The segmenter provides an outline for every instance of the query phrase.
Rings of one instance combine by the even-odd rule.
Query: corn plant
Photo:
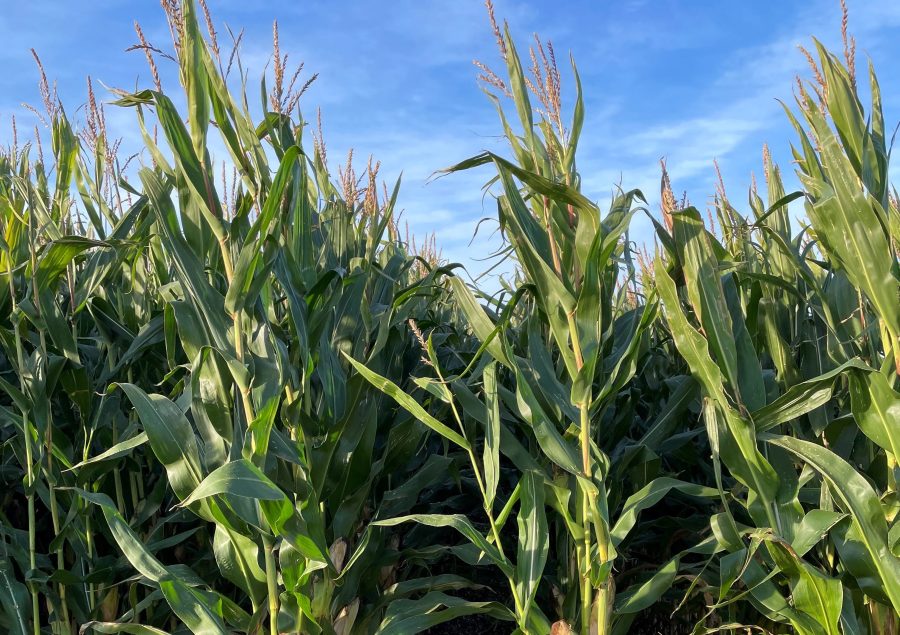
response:
[[[137,186],[110,158],[112,143],[103,136],[75,135],[61,106],[51,101],[47,109],[53,130],[55,184],[46,176],[44,164],[14,153],[4,161],[4,299],[11,317],[5,339],[4,426],[17,434],[3,440],[25,480],[4,506],[3,539],[7,626],[12,632],[71,632],[75,625],[109,633],[181,625],[195,632],[247,631],[344,633],[377,627],[390,597],[397,599],[442,584],[427,577],[404,579],[386,535],[361,531],[382,506],[405,512],[439,472],[421,469],[422,432],[410,417],[395,418],[377,406],[380,398],[340,360],[348,352],[399,378],[420,363],[405,321],[411,317],[438,319],[430,307],[435,272],[429,259],[415,258],[399,240],[393,210],[398,190],[381,197],[372,165],[362,186],[349,165],[336,186],[328,177],[322,140],[309,155],[303,148],[303,121],[293,119],[277,98],[263,105],[262,123],[254,123],[245,93],[230,93],[215,41],[204,42],[193,3],[168,6],[189,127],[163,88],[119,94],[115,105],[134,109],[149,163],[137,170]],[[216,186],[208,142],[211,120],[221,135],[235,172],[234,187]],[[77,194],[87,218],[70,215]],[[52,527],[42,524],[39,510],[51,511]],[[94,106],[97,130],[103,130],[102,111]],[[26,502],[23,520],[18,517],[19,493]]]
[[[483,627],[532,634],[735,631],[892,634],[900,629],[900,533],[896,519],[900,352],[900,205],[888,178],[890,148],[875,71],[868,72],[869,108],[859,98],[852,40],[845,34],[843,60],[816,43],[812,82],[798,85],[795,105],[784,108],[798,136],[792,155],[803,190],[787,193],[777,163],[764,151],[765,191],[752,187],[744,215],[720,182],[709,223],[685,200],[677,202],[664,171],[660,219],[639,190],[616,189],[605,212],[582,192],[576,157],[584,116],[582,87],[573,62],[573,112],[563,115],[562,78],[552,45],[535,40],[525,69],[512,38],[489,14],[506,71],[501,76],[480,65],[487,94],[495,105],[509,149],[459,161],[446,174],[486,166],[496,172],[487,188],[514,272],[497,294],[465,281],[461,270],[398,236],[398,186],[379,191],[377,163],[358,176],[350,161],[332,178],[322,132],[311,135],[298,107],[306,87],[287,67],[275,27],[272,70],[252,107],[238,49],[225,55],[205,3],[165,1],[177,89],[156,66],[160,51],[136,28],[154,87],[114,93],[111,104],[98,104],[90,80],[84,125],[73,124],[41,69],[42,121],[49,132],[0,153],[0,361],[0,627],[11,633],[418,633],[464,617]],[[107,107],[128,108],[144,149],[122,162],[104,120]],[[652,216],[659,247],[653,259],[633,248],[628,225],[637,212]],[[800,227],[790,216],[803,203]]]
[[[895,632],[896,627],[898,559],[892,533],[896,436],[896,319],[899,285],[896,246],[896,205],[888,198],[887,153],[878,84],[871,72],[872,107],[867,120],[856,91],[851,55],[846,66],[817,43],[822,84],[797,93],[799,118],[786,109],[801,141],[794,153],[804,191],[785,196],[777,166],[765,155],[768,207],[754,190],[749,197],[754,221],[744,221],[723,197],[718,205],[724,245],[705,227],[696,209],[688,208],[671,213],[672,234],[659,227],[667,255],[656,258],[654,284],[662,299],[672,339],[703,389],[703,415],[724,506],[711,520],[714,538],[702,546],[720,577],[710,585],[718,596],[709,609],[728,616],[731,627],[754,617],[735,605],[745,599],[772,625],[788,624],[799,633]],[[802,196],[810,225],[793,238],[786,203]],[[728,488],[721,474],[723,465],[736,483]]]
[[[610,429],[609,422],[620,416],[616,402],[636,371],[658,308],[654,295],[640,301],[622,270],[630,248],[623,237],[644,196],[639,191],[619,192],[606,215],[579,192],[575,155],[584,110],[579,85],[571,130],[563,129],[558,94],[559,73],[540,49],[549,70],[526,80],[511,36],[497,32],[508,68],[508,84],[491,72],[489,82],[511,96],[520,119],[522,134],[514,134],[496,96],[498,110],[515,162],[487,152],[448,169],[449,173],[489,163],[497,169],[500,192],[497,198],[498,219],[520,267],[519,284],[506,304],[496,303],[493,319],[458,276],[450,280],[454,299],[479,345],[460,374],[445,375],[427,344],[434,376],[417,383],[450,414],[452,425],[444,424],[416,404],[416,400],[374,373],[370,379],[421,421],[467,452],[489,530],[485,536],[460,517],[408,516],[392,520],[455,527],[507,576],[518,632],[533,633],[574,629],[584,633],[627,629],[634,614],[653,603],[671,585],[678,569],[678,556],[660,564],[658,572],[621,591],[618,603],[613,568],[619,546],[632,530],[640,513],[674,489],[700,498],[716,496],[716,490],[666,476],[640,482],[629,497],[611,491],[610,477],[621,467],[610,460],[611,450],[624,451],[628,434]],[[519,479],[505,501],[497,499],[497,476],[501,471],[501,455],[515,466]],[[551,551],[556,568],[551,602],[535,601]],[[515,560],[503,546],[502,528],[518,504]],[[528,90],[537,85],[549,88],[532,91],[549,110],[535,123]]]

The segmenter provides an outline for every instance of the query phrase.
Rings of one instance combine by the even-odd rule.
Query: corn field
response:
[[[618,189],[603,211],[583,193],[576,155],[584,117],[582,88],[573,62],[572,112],[565,112],[556,57],[537,42],[528,59],[490,15],[505,67],[498,74],[482,65],[482,83],[496,108],[507,151],[449,158],[441,179],[482,165],[494,171],[487,192],[515,271],[499,291],[472,284],[459,265],[440,260],[440,235],[417,250],[397,225],[399,183],[382,189],[376,165],[329,173],[325,141],[298,112],[305,79],[292,78],[276,43],[273,84],[257,92],[235,53],[221,51],[205,3],[165,1],[179,83],[163,87],[155,63],[160,53],[138,33],[154,87],[113,93],[102,107],[91,92],[84,129],[75,127],[44,76],[41,83],[51,144],[15,143],[0,154],[0,630],[17,635],[93,633],[305,633],[334,635],[480,632],[535,634],[717,633],[900,634],[900,202],[888,179],[891,141],[874,69],[858,74],[851,49],[835,55],[814,40],[810,74],[783,110],[795,129],[791,164],[803,189],[787,193],[776,160],[764,153],[764,181],[739,202],[718,188],[709,218],[675,197],[663,171],[661,214],[639,190]],[[135,161],[120,161],[105,128],[104,108],[127,108],[144,147]],[[628,229],[635,214],[650,216],[656,231],[656,253],[636,250]]]

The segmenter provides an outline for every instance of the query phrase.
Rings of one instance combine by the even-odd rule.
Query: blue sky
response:
[[[645,190],[652,210],[658,211],[659,158],[666,157],[676,194],[686,190],[692,203],[704,209],[714,189],[713,159],[718,159],[731,200],[745,202],[751,172],[760,173],[761,146],[766,141],[785,173],[791,174],[789,144],[793,138],[776,98],[790,101],[794,75],[808,73],[797,47],[815,34],[835,49],[839,43],[840,10],[837,0],[784,0],[780,2],[731,2],[656,0],[621,0],[617,2],[496,0],[497,16],[508,20],[521,50],[534,32],[552,40],[561,60],[571,50],[582,74],[587,116],[578,156],[584,192],[602,202],[617,183]],[[473,274],[485,268],[478,260],[497,245],[489,222],[470,244],[477,221],[495,211],[480,191],[491,172],[477,171],[427,182],[430,173],[486,149],[502,151],[496,114],[476,84],[473,57],[500,66],[481,0],[302,1],[208,0],[219,25],[246,29],[242,56],[254,82],[271,57],[271,20],[279,19],[282,50],[320,77],[300,103],[308,119],[321,105],[330,162],[337,163],[352,146],[360,162],[371,153],[383,163],[382,175],[391,181],[403,170],[401,206],[414,234],[434,232],[447,259],[464,262]],[[7,140],[10,115],[16,114],[21,129],[34,122],[20,102],[39,102],[30,47],[37,49],[70,114],[85,100],[85,75],[114,87],[150,87],[151,81],[141,54],[123,52],[135,39],[131,21],[139,20],[152,44],[165,45],[169,36],[157,0],[31,0],[7,3],[0,17],[0,125]],[[858,41],[858,67],[870,56],[880,74],[888,124],[894,126],[900,116],[900,82],[891,63],[900,53],[900,3],[890,0],[850,0],[850,26]],[[127,134],[134,115],[130,110],[107,109],[112,134]],[[631,237],[639,243],[653,241],[646,220],[636,217]]]

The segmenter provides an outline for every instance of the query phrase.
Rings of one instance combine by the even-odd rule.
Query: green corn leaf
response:
[[[261,246],[269,236],[273,222],[277,217],[282,205],[285,192],[295,170],[298,157],[303,153],[297,146],[291,146],[284,154],[261,211],[244,238],[244,245],[235,264],[234,275],[226,295],[225,308],[231,313],[253,301],[255,294],[249,292],[257,266],[263,258]]]
[[[866,371],[870,369],[862,361],[855,359],[843,364],[822,375],[792,386],[782,395],[771,403],[752,413],[751,417],[758,432],[766,431],[783,423],[791,421],[827,403],[832,397],[835,379],[850,370]],[[849,373],[852,378],[856,373]]]
[[[692,207],[673,215],[674,235],[683,267],[688,295],[707,337],[711,351],[733,390],[740,390],[737,353],[731,320],[710,239],[697,210]]]
[[[258,467],[262,467],[268,454],[270,439],[275,424],[280,402],[279,398],[275,396],[270,399],[257,414],[256,419],[249,424],[248,428],[250,445],[248,458],[254,461]]]
[[[548,525],[544,505],[544,481],[543,476],[530,472],[525,472],[520,483],[520,510],[517,518],[518,532],[518,541],[516,561],[517,594],[524,607],[524,613],[521,619],[526,620],[530,609],[534,601],[547,559],[549,550]]]
[[[260,551],[256,543],[244,536],[231,531],[221,525],[216,525],[213,542],[213,551],[216,563],[222,575],[239,587],[258,603],[265,595],[266,583],[265,573],[258,563]]]
[[[425,425],[445,438],[467,450],[471,448],[469,442],[458,433],[454,431],[433,417],[409,395],[404,392],[395,384],[386,378],[372,371],[356,360],[345,354],[344,356],[351,364],[368,382],[393,399],[404,409]]]
[[[850,373],[850,383],[851,407],[855,420],[865,435],[879,446],[896,457],[900,456],[900,393],[892,389],[890,384],[883,374],[876,372],[862,372],[857,370]]]
[[[169,635],[168,631],[163,630],[152,626],[145,626],[142,624],[135,624],[128,622],[86,622],[80,626],[82,633],[88,630],[92,630],[96,633],[126,633],[129,635]]]
[[[447,595],[438,591],[433,591],[418,599],[413,600],[401,599],[391,604],[376,632],[380,635],[412,635],[465,615],[487,614],[496,619],[505,620],[512,620],[513,616],[505,606],[496,602],[482,602],[470,601]]]
[[[765,405],[766,401],[766,392],[760,362],[748,329],[737,285],[733,275],[725,275],[722,279],[722,284],[725,300],[731,321],[733,337],[737,354],[738,388],[743,405],[749,410],[755,410]]]
[[[309,571],[325,568],[334,570],[329,557],[319,510],[313,506],[314,500],[304,501],[305,506],[301,513],[292,501],[282,494],[279,500],[257,499],[269,528],[276,536],[280,536],[310,561],[307,565]]]
[[[828,531],[848,516],[843,513],[822,509],[812,509],[804,516],[794,534],[791,548],[796,555],[801,558],[811,549],[826,536]]]
[[[770,538],[767,542],[769,551],[779,568],[791,577],[791,592],[794,607],[812,618],[825,635],[840,635],[842,631],[839,627],[843,598],[843,586],[839,579],[828,577],[800,559],[794,551],[785,543]]]
[[[682,311],[674,283],[661,259],[657,258],[655,262],[657,289],[664,306],[666,318],[669,322],[673,337],[679,351],[689,364],[692,373],[702,385],[707,395],[721,404],[726,402],[722,373],[710,357],[707,343],[700,333],[689,323]]]
[[[755,434],[751,424],[733,411],[725,395],[723,380],[720,369],[709,356],[706,340],[687,320],[681,309],[673,282],[661,260],[656,258],[656,281],[677,348],[687,361],[694,375],[704,388],[707,394],[718,406],[721,416],[715,417],[729,433],[720,438],[720,455],[723,461],[736,476],[753,488],[771,514],[771,505],[778,489],[778,478],[772,467],[758,450]]]
[[[897,300],[900,289],[900,281],[892,270],[895,262],[890,245],[890,239],[884,225],[880,203],[862,190],[850,159],[845,155],[837,138],[818,109],[807,113],[818,139],[827,180],[821,180],[815,176],[803,175],[804,184],[811,193],[813,199],[807,210],[816,234],[825,250],[846,273],[854,286],[863,291],[875,307],[888,332],[900,372],[900,306]],[[836,124],[846,143],[852,137],[847,131],[854,127],[848,122],[845,126],[836,120]],[[850,152],[859,151],[846,146]],[[843,96],[834,99],[844,100]]]
[[[528,95],[529,93],[522,68],[520,59],[518,55],[512,38],[507,27],[502,37],[507,51],[506,62],[511,85],[510,87],[517,112],[519,116],[527,147],[532,152],[536,151],[534,146],[538,143],[534,134],[532,109]]]
[[[178,220],[167,187],[156,174],[146,168],[140,171],[140,177],[157,217],[157,226],[162,228],[165,247],[172,259],[181,281],[185,288],[186,299],[194,306],[198,322],[203,325],[206,332],[202,334],[205,343],[214,344],[222,351],[231,351],[231,345],[228,335],[228,325],[225,320],[224,299],[220,293],[210,285],[203,271],[204,267],[181,234]]]
[[[196,7],[193,2],[185,2],[181,12],[184,32],[184,40],[179,57],[182,69],[181,77],[184,83],[191,130],[191,139],[195,153],[202,160],[206,159],[207,133],[210,117],[209,111],[208,82],[201,52],[206,46],[199,29]]]
[[[514,576],[514,569],[506,559],[501,556],[496,546],[488,542],[482,534],[474,527],[466,516],[459,514],[450,515],[428,514],[414,514],[394,518],[376,521],[371,524],[384,527],[396,526],[408,522],[413,522],[432,527],[447,527],[456,530],[481,552],[485,555],[509,577]]]
[[[149,440],[150,446],[158,460],[164,465],[168,474],[169,482],[178,498],[183,500],[192,494],[203,479],[197,439],[190,424],[182,412],[173,402],[161,395],[149,395],[137,386],[127,383],[117,384],[127,395],[139,417]]]
[[[256,243],[250,243],[241,251],[235,264],[233,277],[225,297],[224,306],[225,310],[233,315],[256,300],[250,290],[257,270],[264,256]]]
[[[416,578],[400,581],[392,585],[385,590],[385,595],[392,598],[408,596],[422,592],[467,589],[480,589],[484,587],[462,576],[451,574],[438,574],[438,575]]]
[[[233,420],[231,387],[227,371],[223,371],[223,361],[210,346],[200,345],[190,369],[191,409],[192,419],[203,442],[203,458],[205,466],[209,471],[225,463],[227,456],[226,450],[233,440]],[[189,319],[186,311],[181,320]]]
[[[634,588],[627,589],[618,597],[615,609],[616,613],[626,615],[644,610],[653,604],[667,591],[671,588],[677,574],[680,560],[676,557],[665,564],[647,580]]]
[[[106,495],[75,490],[84,498],[100,507],[115,541],[131,564],[146,578],[158,584],[171,608],[195,633],[225,634],[227,630],[220,616],[211,609],[206,598],[180,581],[158,560],[147,550],[142,541],[116,509],[114,503]]]
[[[610,532],[611,541],[616,547],[620,544],[637,523],[640,512],[651,507],[659,502],[674,489],[690,496],[705,498],[716,498],[720,495],[717,489],[702,486],[668,477],[660,477],[650,482],[640,490],[628,497],[620,514]]]
[[[743,574],[749,563],[749,558],[755,555],[758,545],[754,544],[752,551],[746,547],[742,547],[723,556],[719,562],[719,578],[720,582],[719,586],[718,601],[720,605],[730,592],[737,581]]]
[[[673,378],[673,381],[678,379],[677,386],[671,393],[660,413],[637,443],[647,447],[652,450],[656,450],[664,440],[670,437],[671,433],[680,422],[680,417],[684,412],[697,397],[698,393],[698,384],[692,377],[683,375],[678,378]]]
[[[134,623],[90,621],[81,626],[81,633],[90,629],[95,632],[108,634],[123,633],[130,635],[169,635],[168,632],[157,628]]]
[[[518,411],[522,417],[531,427],[540,448],[547,458],[563,469],[574,475],[579,476],[583,474],[578,451],[572,444],[561,435],[555,423],[543,409],[529,383],[517,366],[514,368],[516,376],[516,388],[515,397]]]
[[[576,97],[573,109],[573,116],[569,138],[564,161],[564,170],[568,172],[572,171],[578,142],[583,127],[584,117],[584,106],[582,86],[579,74],[575,64],[574,57],[570,56],[570,61],[576,88]]]
[[[505,195],[499,202],[501,220],[505,225],[528,280],[534,284],[537,290],[536,299],[542,307],[550,323],[550,327],[570,376],[575,377],[578,373],[574,355],[569,345],[569,334],[567,317],[575,310],[576,300],[571,291],[553,269],[550,237],[529,211],[510,174],[502,165],[496,164]]]
[[[172,609],[190,630],[197,635],[227,635],[229,631],[225,624],[221,615],[214,611],[203,594],[188,586],[178,578],[172,577],[167,577],[158,582],[161,592]]]
[[[83,467],[104,461],[112,460],[124,456],[129,455],[133,449],[142,445],[148,441],[148,437],[146,432],[141,432],[131,437],[118,443],[99,454],[76,464],[68,469],[73,471]]]
[[[508,367],[510,363],[506,356],[499,339],[502,335],[495,326],[464,282],[458,277],[449,277],[449,282],[459,306],[477,337],[487,348],[492,357]]]
[[[191,195],[216,238],[221,239],[226,235],[222,221],[222,211],[211,178],[202,162],[204,157],[198,155],[197,149],[173,103],[166,95],[151,91],[156,107],[161,127],[170,145],[176,165],[183,175]]]
[[[11,635],[30,635],[33,631],[31,624],[31,599],[25,585],[15,578],[12,568],[12,561],[5,555],[0,562],[0,608],[6,616],[6,623]]]
[[[572,205],[587,213],[591,213],[595,216],[599,216],[599,211],[596,206],[576,189],[561,182],[554,182],[532,171],[526,170],[517,165],[494,153],[487,151],[440,171],[444,174],[471,169],[483,165],[493,163],[504,168],[504,169],[518,178],[532,190],[547,197],[552,200]]]
[[[79,236],[65,236],[53,241],[41,254],[35,273],[36,284],[39,292],[55,290],[55,285],[59,278],[73,260],[86,251],[93,248],[110,247],[108,243]]]
[[[642,341],[645,333],[656,319],[659,312],[659,304],[655,296],[651,295],[641,309],[639,317],[635,316],[631,320],[632,327],[627,334],[626,344],[616,350],[605,360],[607,364],[614,359],[614,363],[608,374],[607,378],[591,404],[592,410],[598,407],[620,391],[633,376],[637,370]]]
[[[247,458],[228,462],[208,475],[179,505],[185,507],[197,501],[207,497],[225,494],[259,500],[280,500],[285,497],[284,493],[253,464]]]
[[[55,157],[56,173],[55,193],[52,214],[53,219],[58,222],[66,211],[65,207],[75,169],[79,147],[78,138],[69,123],[63,111],[54,116],[52,124],[52,144]],[[50,232],[55,231],[55,222],[51,227]]]
[[[125,556],[134,568],[149,581],[158,582],[170,574],[164,565],[146,549],[144,543],[118,511],[110,498],[104,494],[86,492],[82,490],[76,490],[82,498],[100,507],[114,539]]]
[[[849,519],[835,525],[830,532],[830,536],[843,565],[849,575],[861,590],[878,602],[887,605],[891,604],[877,567],[866,545],[858,525]],[[891,538],[890,531],[887,538],[889,543]]]
[[[774,436],[767,439],[768,442],[788,450],[822,475],[842,507],[851,514],[852,521],[858,530],[861,539],[872,559],[882,582],[886,594],[895,608],[900,608],[900,559],[891,553],[887,541],[888,529],[878,497],[864,477],[854,470],[852,466],[831,451],[813,443],[785,436]]]
[[[500,411],[500,402],[497,387],[497,362],[493,362],[484,369],[484,386],[486,411],[485,422],[485,436],[483,454],[483,464],[485,495],[485,504],[487,509],[492,509],[500,477],[501,416]]]
[[[790,605],[783,595],[780,589],[772,580],[778,570],[770,572],[754,559],[748,559],[741,579],[747,585],[755,607],[764,615],[776,622],[789,623],[799,633],[818,633],[818,627],[814,619],[808,615]],[[756,537],[753,542],[758,545],[760,538]],[[755,548],[751,548],[751,552],[755,552]]]

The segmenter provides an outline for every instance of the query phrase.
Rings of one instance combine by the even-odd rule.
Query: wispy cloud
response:
[[[677,192],[686,190],[693,203],[703,208],[714,189],[713,161],[718,160],[725,176],[736,192],[746,191],[752,171],[761,172],[761,145],[767,140],[775,144],[776,158],[788,163],[788,142],[793,136],[778,100],[791,104],[795,76],[807,72],[806,61],[796,49],[799,44],[809,45],[811,34],[819,34],[830,47],[839,45],[839,10],[836,2],[812,2],[794,15],[793,20],[754,43],[712,52],[721,71],[706,73],[703,68],[686,69],[684,79],[672,78],[671,82],[690,86],[680,103],[673,103],[668,117],[646,117],[646,111],[629,116],[627,106],[619,108],[613,115],[618,120],[608,123],[616,142],[584,148],[581,165],[586,175],[584,185],[590,193],[607,200],[611,183],[621,181],[626,188],[639,187],[649,196],[651,210],[659,210],[659,159],[664,156]],[[871,54],[883,53],[885,30],[900,22],[900,10],[885,3],[870,3],[852,14],[852,25],[860,42],[872,43],[867,49]],[[636,220],[632,233],[640,243],[651,240],[650,222]],[[662,84],[660,92],[671,90],[670,86]],[[631,42],[634,35],[627,35],[624,41]],[[793,177],[787,169],[788,182]]]

